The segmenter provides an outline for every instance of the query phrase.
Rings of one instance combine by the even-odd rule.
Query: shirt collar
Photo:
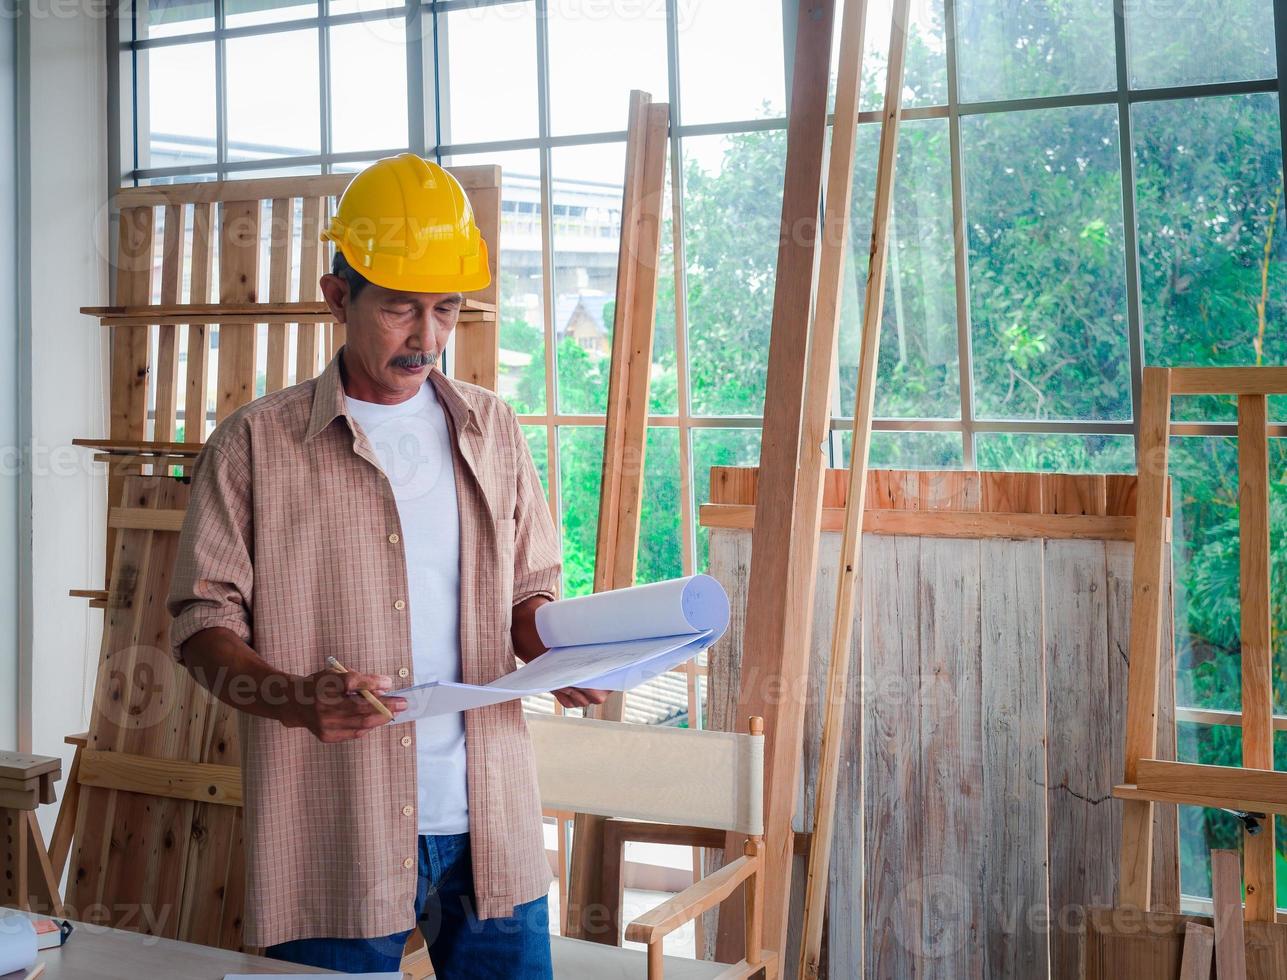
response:
[[[343,416],[353,421],[347,407],[340,368],[340,358],[347,346],[341,345],[316,381],[309,424],[304,439],[306,443],[328,426],[337,416]],[[429,370],[428,376],[437,394],[450,415],[457,431],[468,428],[481,435],[481,430],[474,409],[470,406],[453,381],[435,367]]]

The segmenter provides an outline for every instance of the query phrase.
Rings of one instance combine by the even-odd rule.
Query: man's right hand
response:
[[[408,706],[404,698],[382,696],[392,689],[392,678],[386,675],[374,675],[351,672],[341,674],[327,668],[300,679],[294,687],[299,696],[283,720],[288,727],[306,727],[323,743],[332,743],[356,739],[390,721],[357,692],[364,690],[373,692],[395,716]]]

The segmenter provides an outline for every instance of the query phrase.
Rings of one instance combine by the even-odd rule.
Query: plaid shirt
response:
[[[169,598],[172,652],[199,630],[223,625],[237,634],[275,669],[300,675],[317,672],[332,654],[351,670],[393,676],[396,687],[414,681],[405,558],[395,497],[366,435],[347,412],[339,366],[342,347],[320,376],[243,405],[218,425],[198,455]],[[301,937],[375,937],[411,929],[417,872],[416,725],[382,726],[358,740],[324,745],[308,731],[239,712],[247,867],[245,942],[261,947]],[[534,595],[556,598],[560,571],[560,543],[529,451],[513,411],[493,393],[432,371],[428,374],[449,417],[460,523],[460,638],[462,681],[483,684],[516,668],[509,630],[512,606]],[[476,907],[480,918],[510,915],[514,906],[545,894],[552,879],[545,854],[533,753],[519,700],[466,712],[467,776]]]

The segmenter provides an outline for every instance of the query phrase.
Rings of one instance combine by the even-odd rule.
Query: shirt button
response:
[[[393,544],[397,544],[400,539],[399,535],[396,533],[391,533],[388,537],[388,541]]]
[[[402,807],[402,812],[404,816],[410,816],[414,813],[414,808],[409,804]]]
[[[403,736],[400,740],[402,746],[406,747],[410,746],[412,742],[412,738],[409,736]]]
[[[413,858],[407,857],[402,863],[403,867],[408,870],[412,869],[415,863]]]
[[[400,611],[405,608],[405,603],[403,599],[398,599],[393,604],[395,609]]]
[[[401,667],[397,672],[400,678],[405,678],[409,676],[409,669],[405,667]]]

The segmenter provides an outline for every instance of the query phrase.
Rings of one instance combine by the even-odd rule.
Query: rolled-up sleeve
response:
[[[226,447],[212,436],[200,452],[194,467],[189,502],[180,534],[177,559],[166,604],[172,619],[169,638],[172,657],[181,661],[180,647],[190,637],[206,628],[227,627],[249,644],[252,631],[253,543],[251,484],[247,456],[237,447]]]
[[[513,606],[534,596],[543,595],[552,600],[557,599],[560,587],[562,559],[561,545],[531,453],[516,417],[511,410],[507,413],[510,419],[517,463],[517,483],[515,505],[515,530]]]

